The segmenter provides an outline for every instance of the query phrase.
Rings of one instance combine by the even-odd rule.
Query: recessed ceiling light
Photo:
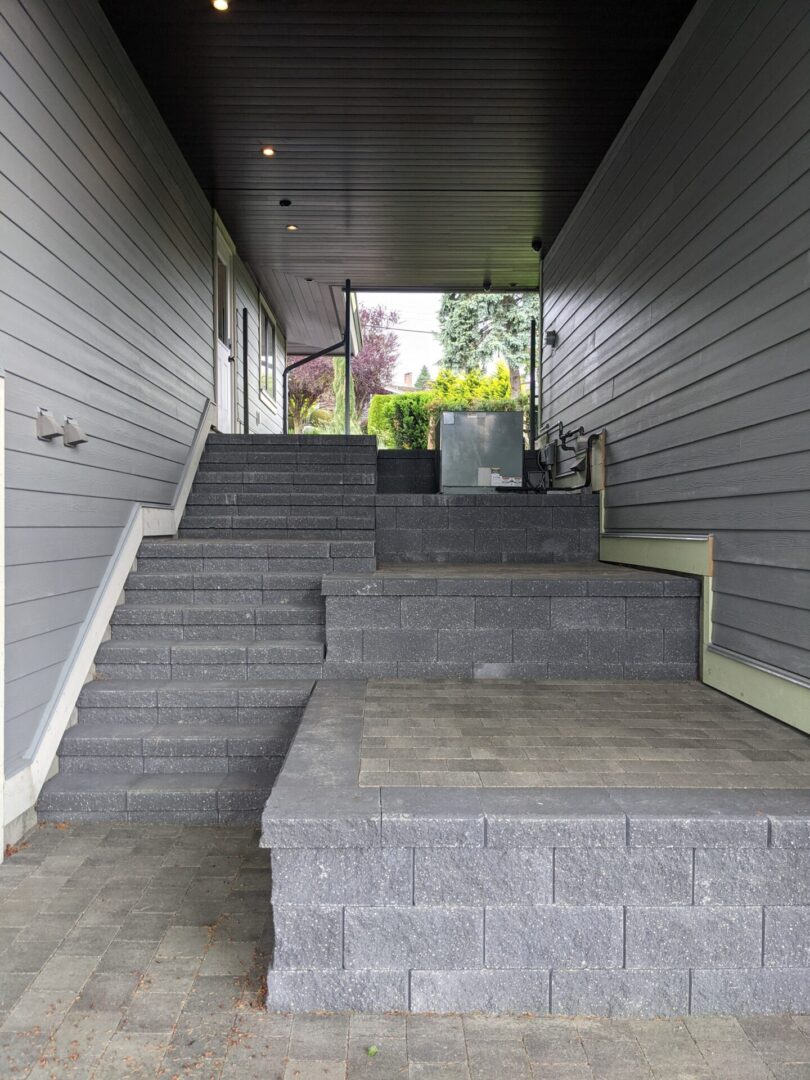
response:
[[[229,0],[212,0],[212,5],[215,10],[222,12],[227,11],[229,7]]]
[[[289,224],[286,226],[286,230],[290,232],[298,231],[298,226],[294,224]]]
[[[261,152],[263,156],[268,157],[272,157],[276,154],[275,148],[269,145],[262,146]]]

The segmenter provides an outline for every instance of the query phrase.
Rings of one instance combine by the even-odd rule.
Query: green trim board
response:
[[[713,592],[713,538],[711,534],[691,536],[644,534],[602,534],[600,538],[600,560],[700,576],[703,582],[701,608],[701,655],[700,678],[706,684],[800,730],[810,733],[810,686],[790,675],[757,663],[752,659],[714,646],[711,641]],[[601,518],[604,522],[604,497],[600,501]]]

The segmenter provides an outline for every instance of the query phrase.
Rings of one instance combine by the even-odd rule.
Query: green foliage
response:
[[[439,312],[439,330],[438,337],[443,349],[443,363],[446,368],[457,371],[485,371],[494,359],[504,360],[511,372],[525,372],[528,364],[531,318],[539,315],[539,297],[533,293],[448,293],[443,296]]]
[[[331,420],[324,430],[328,433],[339,434],[345,434],[345,357],[335,356],[334,360],[332,388],[333,392],[334,408]],[[356,406],[354,380],[350,373],[350,433],[359,434],[361,430],[359,420],[356,414]]]
[[[512,398],[509,368],[501,361],[492,376],[487,376],[476,370],[462,374],[444,369],[439,372],[430,390],[394,395],[377,395],[371,399],[368,415],[368,433],[377,435],[383,447],[402,449],[425,449],[431,442],[431,430],[441,411],[519,411],[524,405],[522,398]]]
[[[375,434],[386,449],[418,449],[427,447],[430,424],[430,415],[429,404],[433,394],[429,390],[395,395],[374,395],[369,406],[367,430],[369,434]]]
[[[417,390],[422,390],[427,389],[431,381],[429,370],[426,365],[423,365],[415,381],[414,385]]]

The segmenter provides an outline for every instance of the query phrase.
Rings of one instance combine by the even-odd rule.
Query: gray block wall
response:
[[[324,577],[326,650],[324,677],[441,677],[694,679],[697,675],[699,647],[699,582],[695,579],[638,571],[588,572],[584,569],[578,574],[496,575],[424,574],[397,577],[395,571],[366,575],[329,575]]]
[[[275,949],[267,981],[270,1010],[399,1009],[422,1012],[509,1011],[577,1015],[659,1016],[810,1011],[810,799],[803,792],[651,790],[468,791],[358,788],[354,763],[363,724],[363,692],[354,684],[320,684],[313,695],[286,763],[264,813],[262,844],[272,849]]]
[[[459,563],[560,562],[590,562],[598,559],[598,497],[590,492],[554,492],[545,494],[513,493],[471,495],[379,494],[376,499],[376,532],[378,563],[383,564],[439,562]]]

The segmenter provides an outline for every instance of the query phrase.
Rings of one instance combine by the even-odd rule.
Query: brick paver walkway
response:
[[[46,1080],[125,1080],[147,1078],[218,1080],[634,1080],[806,1080],[810,1077],[810,1017],[698,1018],[681,1021],[570,1020],[526,1017],[267,1015],[261,1005],[262,974],[268,942],[269,866],[252,830],[171,826],[42,826],[0,869],[0,1077]]]
[[[458,787],[619,787],[804,788],[810,784],[810,737],[698,682],[585,682],[450,679],[425,681],[371,680],[366,695],[360,771],[361,786]]]

